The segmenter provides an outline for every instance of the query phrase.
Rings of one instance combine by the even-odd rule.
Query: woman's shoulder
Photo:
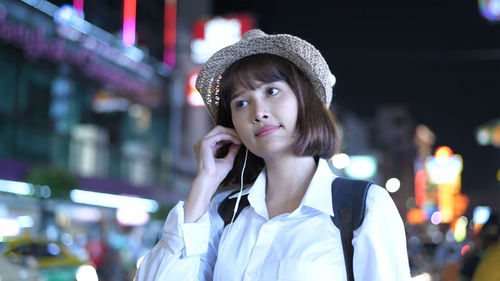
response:
[[[368,212],[376,210],[381,211],[389,211],[391,212],[397,209],[392,198],[386,189],[376,184],[372,184],[369,189],[366,199],[366,208]]]
[[[372,198],[375,200],[381,200],[385,199],[390,198],[390,196],[386,189],[376,184],[372,184],[369,189],[367,196],[367,198]]]
[[[387,190],[380,186],[375,184],[373,184],[369,189],[366,199],[365,214],[361,227],[356,230],[359,234],[364,233],[370,236],[375,232],[384,233],[388,230],[393,235],[397,236],[401,233],[404,233],[404,227],[402,218],[393,200]]]

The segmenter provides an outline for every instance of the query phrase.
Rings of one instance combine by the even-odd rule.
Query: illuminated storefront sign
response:
[[[48,38],[42,28],[34,29],[15,23],[7,22],[4,17],[0,17],[0,40],[16,46],[22,49],[27,59],[33,61],[42,58],[46,59],[55,63],[67,62],[77,67],[88,77],[104,83],[109,83],[114,85],[125,91],[142,95],[147,93],[148,87],[145,83],[129,75],[117,67],[99,60],[96,53],[89,50],[81,49],[72,49],[68,47],[64,39],[58,38],[52,40]]]
[[[447,154],[441,156],[436,154],[436,157],[428,157],[426,164],[426,168],[429,175],[432,183],[441,184],[452,184],[456,183],[459,177],[462,170],[462,160],[460,156],[456,155]]]
[[[450,147],[445,146],[441,146],[436,149],[434,156],[430,156],[426,159],[425,168],[430,180],[431,186],[435,186],[437,190],[437,203],[440,214],[442,218],[441,222],[448,223],[453,221],[458,216],[465,211],[463,206],[458,206],[457,202],[461,202],[465,200],[456,200],[461,196],[460,192],[461,186],[462,158],[460,155],[454,154]],[[467,205],[468,201],[463,203]]]
[[[252,17],[248,15],[237,15],[235,16],[220,16],[195,22],[193,29],[193,38],[191,44],[191,58],[195,63],[202,64],[206,62],[210,56],[219,50],[240,40],[243,34],[253,28],[254,28],[254,21]]]
[[[450,223],[450,228],[457,231],[455,238],[457,241],[463,239],[462,226],[459,221],[461,217],[466,211],[470,201],[468,196],[461,193],[461,174],[463,167],[463,161],[461,155],[455,154],[448,146],[440,146],[435,151],[434,156],[427,156],[424,161],[418,158],[416,162],[415,181],[415,194],[416,208],[411,209],[407,214],[407,220],[412,224],[418,224],[430,220],[433,224]]]

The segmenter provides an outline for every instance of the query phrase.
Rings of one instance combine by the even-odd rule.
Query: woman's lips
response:
[[[255,136],[260,137],[270,134],[279,129],[279,126],[266,126],[259,130],[258,130]]]

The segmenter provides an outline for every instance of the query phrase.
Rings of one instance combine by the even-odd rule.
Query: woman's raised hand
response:
[[[207,177],[213,180],[213,187],[216,189],[229,172],[232,169],[235,157],[241,144],[239,137],[235,130],[233,129],[220,126],[216,126],[194,145],[194,150],[197,158],[198,166],[198,176]],[[228,153],[222,158],[216,158],[217,150],[230,143],[230,147]]]
[[[185,222],[194,222],[206,212],[209,203],[218,186],[227,175],[233,166],[236,155],[241,145],[241,142],[238,135],[234,129],[224,127],[220,126],[216,126],[194,145],[194,150],[197,158],[198,166],[198,173],[192,184],[188,197],[184,205],[184,218]],[[216,158],[217,151],[225,145],[230,145],[228,152],[223,158]]]

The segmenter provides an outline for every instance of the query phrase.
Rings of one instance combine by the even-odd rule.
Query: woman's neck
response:
[[[275,209],[274,213],[282,213],[286,211],[293,211],[299,204],[316,170],[317,164],[313,157],[294,157],[281,157],[278,159],[274,160],[265,159],[266,174],[267,178],[266,195],[266,201],[268,208],[270,218],[273,217],[271,210]],[[292,210],[283,210],[291,208]]]

